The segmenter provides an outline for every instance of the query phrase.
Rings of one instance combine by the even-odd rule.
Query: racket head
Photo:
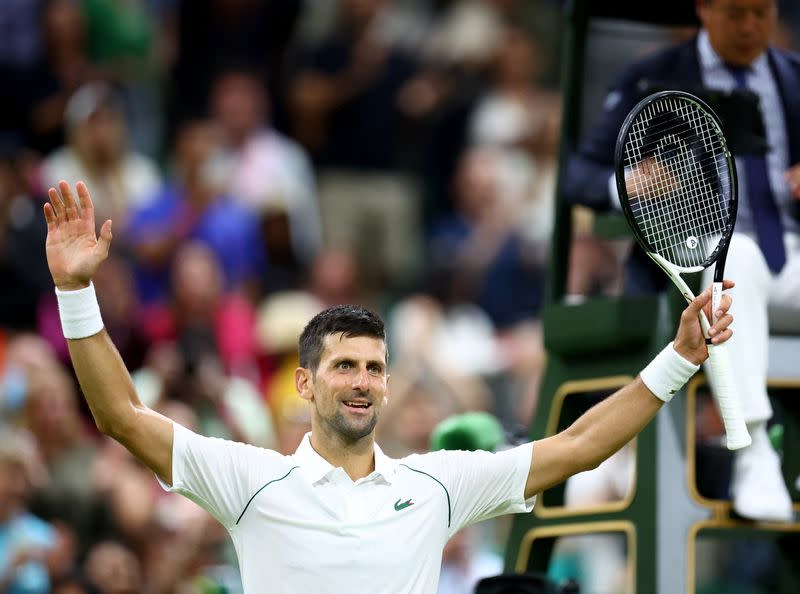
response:
[[[736,166],[722,131],[721,121],[709,106],[690,93],[670,90],[652,94],[638,103],[627,116],[618,136],[615,153],[615,177],[623,212],[638,242],[649,255],[656,254],[683,273],[703,270],[719,259],[722,266],[735,223],[738,204]]]

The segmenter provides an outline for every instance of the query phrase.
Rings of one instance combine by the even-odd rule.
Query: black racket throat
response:
[[[730,238],[734,228],[738,204],[736,170],[734,160],[723,135],[720,120],[707,104],[691,94],[680,91],[663,91],[646,97],[629,113],[619,133],[615,153],[615,177],[622,209],[639,244],[650,254],[656,254],[683,272],[701,271],[716,262],[714,280],[721,283]]]

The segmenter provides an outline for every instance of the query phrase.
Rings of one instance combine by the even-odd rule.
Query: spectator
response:
[[[138,290],[143,304],[163,303],[168,296],[172,261],[179,246],[188,240],[197,240],[210,248],[222,269],[224,291],[245,291],[249,295],[258,295],[258,284],[265,272],[264,241],[256,219],[250,210],[231,199],[226,188],[228,163],[223,154],[219,129],[207,121],[192,121],[183,125],[175,141],[175,178],[161,187],[149,203],[131,211],[129,224],[125,231],[127,240],[133,249]]]
[[[81,0],[86,23],[87,49],[93,62],[106,71],[118,85],[127,124],[129,145],[134,149],[155,158],[161,148],[162,122],[161,99],[159,95],[161,69],[155,18],[144,2],[120,2],[116,0]]]
[[[87,50],[86,24],[79,0],[45,0],[42,7],[41,24],[44,46],[43,56],[25,73],[22,92],[25,98],[27,145],[41,154],[45,155],[65,144],[65,111],[68,100],[83,85],[94,79],[102,78],[101,71],[92,64]]]
[[[490,86],[478,101],[471,119],[471,140],[473,144],[496,147],[502,162],[506,164],[503,179],[513,200],[519,201],[520,218],[519,231],[537,245],[542,261],[546,260],[553,222],[557,146],[560,121],[560,98],[558,94],[542,90],[537,84],[541,61],[540,52],[533,41],[517,28],[508,25],[504,30],[492,63]]]
[[[232,63],[252,65],[267,82],[267,87],[274,91],[281,89],[286,48],[293,34],[302,3],[300,0],[194,0],[179,3],[177,18],[177,37],[174,43],[176,50],[174,77],[176,94],[173,115],[177,117],[200,117],[205,114],[214,78]],[[272,97],[278,119],[282,119],[282,95],[275,92]]]
[[[90,582],[96,586],[105,594],[141,594],[144,585],[140,563],[133,552],[120,543],[111,541],[105,541],[97,544],[88,552],[85,564],[85,572]]]
[[[457,212],[443,220],[434,228],[430,242],[431,266],[429,274],[444,296],[447,304],[473,302],[480,306],[500,329],[537,315],[543,292],[543,272],[541,266],[514,226],[518,217],[501,185],[501,161],[497,151],[486,149],[471,149],[463,155],[454,185]]]
[[[53,584],[51,594],[103,594],[84,577],[81,573],[75,572],[70,574],[63,576],[55,580]]]
[[[21,68],[32,65],[41,54],[41,38],[37,20],[42,0],[10,0],[4,4],[5,10],[0,11],[0,30],[7,32],[0,41],[0,65],[5,65]]]
[[[109,265],[103,274],[99,274],[94,283],[106,291],[108,295],[101,305],[106,315],[105,326],[110,335],[114,338],[124,362],[132,369],[138,369],[143,363],[148,344],[141,321],[142,313],[136,290],[132,269],[129,261],[117,254],[112,254],[108,261]]]
[[[144,467],[131,457],[125,449],[112,440],[104,439],[99,445],[97,454],[90,470],[90,477],[93,491],[103,500],[109,512],[114,518],[115,534],[127,542],[143,546],[150,537],[156,503],[156,497],[149,474]]]
[[[176,255],[172,286],[172,302],[168,305],[151,308],[147,317],[152,341],[166,344],[167,353],[159,349],[158,358],[174,359],[173,368],[165,373],[155,373],[157,401],[165,396],[177,398],[190,404],[197,415],[199,426],[214,435],[249,441],[264,446],[270,444],[274,438],[270,414],[259,397],[257,387],[259,381],[254,332],[255,313],[248,301],[239,294],[222,290],[219,265],[212,251],[202,243],[190,242],[180,247]]]
[[[343,0],[339,5],[339,27],[333,35],[303,55],[289,91],[295,135],[311,152],[320,168],[320,204],[326,243],[329,247],[353,249],[365,271],[365,280],[372,285],[377,283],[400,284],[412,274],[419,245],[419,200],[411,180],[401,172],[397,151],[401,143],[400,125],[403,119],[397,102],[402,89],[415,72],[415,65],[406,55],[385,42],[377,25],[386,6],[384,0]]]
[[[7,594],[50,594],[50,584],[45,561],[46,551],[55,544],[55,532],[51,526],[28,511],[27,500],[31,486],[27,470],[31,457],[31,451],[21,434],[4,426],[0,431],[0,592]]]
[[[39,16],[42,0],[9,0],[3,3],[3,10],[0,10],[0,31],[5,32],[0,38],[0,75],[4,83],[4,91],[0,96],[0,135],[19,135],[26,108],[24,103],[26,72],[33,67],[42,55],[42,36],[39,26]]]
[[[481,533],[481,526],[468,526],[455,535],[445,546],[442,556],[442,568],[437,594],[460,594],[472,592],[479,581],[483,578],[501,574],[503,570],[502,557],[496,553],[480,547]]]
[[[301,146],[275,129],[270,123],[270,107],[262,82],[256,73],[245,69],[232,69],[224,72],[214,81],[211,97],[212,117],[221,127],[226,147],[232,159],[230,185],[232,195],[260,216],[271,267],[270,273],[266,280],[272,290],[296,288],[319,248],[321,241],[320,216],[317,201],[314,174],[309,159]]]
[[[46,470],[46,477],[37,487],[32,496],[31,507],[41,516],[53,521],[60,521],[74,528],[79,542],[79,550],[84,551],[96,537],[113,530],[112,518],[106,514],[104,503],[96,494],[91,477],[91,467],[97,455],[97,450],[90,440],[80,415],[74,384],[58,361],[48,360],[30,368],[28,393],[25,408],[25,423],[35,440],[37,450]]]
[[[48,281],[46,263],[41,246],[47,230],[40,215],[41,201],[33,195],[25,177],[27,167],[18,146],[0,147],[0,238],[0,327],[18,330],[31,330],[36,327],[37,305],[40,298],[45,292],[50,293],[50,285]]]
[[[64,179],[83,179],[102,189],[103,199],[95,205],[97,219],[101,222],[107,219],[114,220],[118,229],[124,228],[124,217],[128,209],[144,204],[154,193],[160,183],[160,174],[154,162],[144,156],[129,149],[127,143],[125,122],[119,98],[107,83],[93,82],[85,85],[74,93],[67,104],[65,115],[68,143],[48,156],[42,164],[41,185],[46,187]]]
[[[362,275],[359,270],[355,254],[348,250],[342,249],[330,249],[321,251],[315,259],[312,267],[309,282],[309,291],[326,306],[348,303],[362,303],[370,297],[366,294]]]

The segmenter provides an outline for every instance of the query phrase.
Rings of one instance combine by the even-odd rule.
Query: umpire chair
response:
[[[562,73],[563,109],[555,223],[546,301],[542,315],[548,361],[539,396],[538,412],[529,430],[530,439],[542,439],[566,427],[590,404],[630,382],[673,336],[684,300],[671,285],[666,294],[641,297],[596,297],[579,304],[564,303],[572,232],[572,208],[560,197],[567,157],[575,151],[583,131],[589,128],[607,90],[608,79],[598,79],[598,71],[610,74],[639,51],[673,43],[674,33],[697,23],[692,0],[675,3],[647,3],[618,0],[572,0],[565,6]],[[694,478],[694,404],[705,381],[699,373],[635,440],[635,480],[630,495],[621,501],[580,508],[564,507],[564,484],[541,493],[532,514],[515,516],[506,551],[506,573],[546,573],[557,537],[598,533],[616,533],[624,537],[627,560],[627,591],[639,594],[695,592],[697,538],[773,538],[780,553],[780,592],[800,592],[800,563],[796,563],[800,525],[758,525],[731,518],[729,504],[699,497]],[[605,238],[628,237],[627,225],[621,215],[594,216],[594,235]],[[800,421],[794,415],[791,436],[800,435]],[[488,583],[481,592],[506,592]]]

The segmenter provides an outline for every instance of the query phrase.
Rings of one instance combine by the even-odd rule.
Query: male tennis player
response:
[[[395,460],[383,454],[374,439],[375,426],[388,397],[387,348],[383,322],[371,312],[356,306],[338,306],[322,312],[310,321],[300,337],[300,366],[296,371],[296,390],[312,407],[312,429],[292,456],[284,456],[272,451],[196,434],[140,404],[129,375],[104,328],[91,279],[107,255],[112,237],[110,220],[96,237],[92,201],[84,183],[77,183],[77,201],[68,183],[60,182],[58,190],[51,188],[44,208],[48,229],[46,252],[58,299],[62,326],[78,378],[98,428],[119,441],[154,472],[166,488],[189,497],[210,512],[228,529],[237,550],[245,592],[324,593],[435,593],[443,546],[464,525],[501,514],[531,510],[536,494],[575,473],[594,468],[635,436],[708,357],[697,314],[710,303],[710,291],[706,291],[685,309],[676,337],[633,382],[597,405],[560,434],[499,453],[442,451]],[[723,297],[719,318],[710,333],[717,344],[731,337],[730,298]]]

